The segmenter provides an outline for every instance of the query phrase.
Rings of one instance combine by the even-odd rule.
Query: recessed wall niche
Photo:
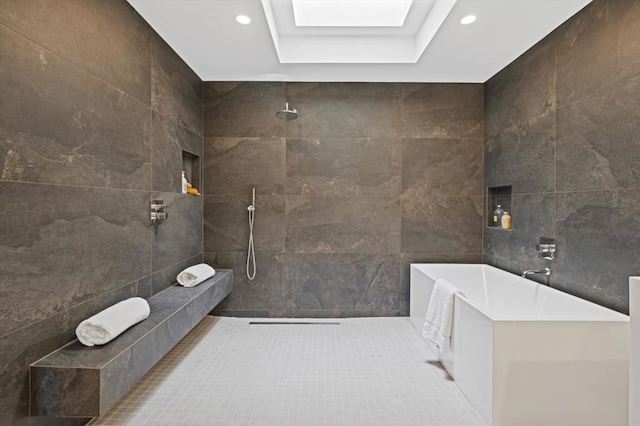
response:
[[[511,230],[502,228],[499,223],[497,225],[494,221],[494,213],[499,204],[502,210],[511,214],[512,210],[512,185],[505,186],[487,187],[486,216],[486,223],[487,227],[505,230]],[[513,229],[513,223],[511,227]]]
[[[182,170],[185,171],[185,176],[187,180],[190,184],[201,192],[202,192],[200,175],[201,175],[200,157],[199,156],[184,150],[182,150]]]

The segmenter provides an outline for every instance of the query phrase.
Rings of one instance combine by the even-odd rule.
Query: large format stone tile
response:
[[[560,105],[557,111],[557,190],[562,191],[575,191],[601,189],[640,189],[640,109],[640,80],[636,79],[610,86],[574,102]]]
[[[63,3],[44,0],[5,0],[0,11],[0,22],[13,29],[77,66],[93,74],[146,104],[150,105],[150,55],[148,47],[150,39],[157,36],[126,1],[78,0],[68,0]],[[5,39],[5,33],[0,38]]]
[[[249,233],[248,212],[247,208],[251,201],[251,196],[213,196],[205,195],[204,200],[204,252],[230,252],[241,251],[246,252],[248,245]],[[254,244],[256,252],[280,252],[284,250],[285,244],[285,203],[284,196],[265,196],[257,195],[254,225]]]
[[[308,196],[286,196],[286,247],[288,252],[309,253],[398,253],[400,248],[400,203],[398,197],[380,196],[333,196],[312,195]]]
[[[29,413],[29,364],[75,339],[74,330],[81,321],[110,306],[129,297],[149,297],[143,293],[142,284],[143,279],[123,286],[46,319],[32,323],[12,333],[0,337],[0,412],[3,413],[2,424],[13,425],[32,424],[27,417]],[[49,424],[41,421],[42,425]]]
[[[409,289],[402,286],[397,255],[353,254],[333,254],[316,253],[312,254],[286,254],[285,277],[289,282],[291,294],[295,301],[295,309],[304,311],[323,310],[328,312],[387,311],[399,311],[408,312],[409,298]]]
[[[484,183],[486,187],[512,185],[512,193],[531,193],[550,192],[554,191],[556,167],[556,118],[554,114],[550,114],[530,123],[506,129],[495,135],[487,136],[485,142],[484,165]]]
[[[557,207],[556,227],[559,249],[558,261],[551,281],[560,288],[625,313],[628,312],[628,276],[640,275],[640,194],[640,190],[631,191],[602,191],[558,194]]]
[[[257,195],[284,194],[285,176],[285,163],[286,151],[284,138],[215,137],[217,138],[204,138],[204,151],[205,155],[204,168],[204,192],[208,194],[251,195],[252,188],[256,188]]]
[[[213,313],[232,313],[248,311],[259,316],[283,316],[285,309],[294,307],[294,302],[291,298],[288,284],[283,273],[285,255],[276,253],[256,253],[256,271],[254,280],[248,280],[246,266],[247,252],[223,253],[205,252],[205,262],[216,268],[229,269],[233,270],[234,281],[233,292],[217,306]]]
[[[330,139],[312,139],[287,139],[286,168],[287,168],[286,193],[292,195],[323,194],[346,195],[400,195],[400,145],[396,139]]]
[[[0,90],[2,97],[0,104],[0,179],[5,180],[54,183],[85,186],[115,187],[133,189],[150,189],[151,176],[150,109],[143,104],[12,31],[0,25],[0,75]]]
[[[287,83],[287,98],[292,108],[296,108],[299,115],[297,120],[287,122],[287,137],[304,138],[351,138],[374,137],[379,138],[400,137],[402,126],[398,102],[399,90],[395,84],[385,83]]]
[[[151,105],[154,110],[187,128],[198,135],[202,135],[203,123],[202,117],[203,111],[203,83],[191,68],[161,39],[157,36],[152,44],[151,89]]]
[[[495,135],[509,128],[526,125],[533,120],[537,120],[544,116],[553,115],[556,105],[556,69],[555,60],[556,36],[554,32],[525,53],[485,83],[485,135],[490,136]]]
[[[483,169],[483,139],[402,139],[402,191],[417,191],[421,193],[436,193],[452,195],[482,195]]]
[[[240,137],[283,137],[285,133],[285,125],[283,121],[276,118],[276,112],[283,109],[285,105],[285,83],[277,82],[204,82],[204,136]]]
[[[400,84],[401,96],[399,104],[401,113],[402,127],[401,133],[403,138],[482,138],[484,121],[483,111],[484,105],[484,86],[480,84]]]
[[[482,196],[468,196],[460,197],[414,191],[406,191],[402,198],[401,243],[401,252],[406,253],[434,253],[438,254],[455,253],[482,253]]]
[[[148,194],[144,192],[111,190],[0,182],[0,233],[3,237],[0,243],[0,307],[0,336],[30,323],[51,316],[129,282],[150,274],[151,248],[151,234],[148,223]]]
[[[622,1],[611,1],[595,0],[564,25],[560,33],[557,56],[558,60],[557,77],[558,102],[561,104],[592,96],[593,93],[611,85],[626,81],[637,80],[640,70],[640,4],[636,0]],[[622,95],[627,99],[631,99],[628,93]]]
[[[190,131],[173,121],[153,111],[153,159],[152,164],[153,176],[152,191],[181,193],[182,189],[181,173],[184,169],[182,162],[182,152],[183,150],[202,158],[202,137]],[[198,183],[202,180],[197,179]]]
[[[168,219],[160,224],[153,225],[153,272],[159,271],[164,268],[202,253],[203,241],[202,223],[203,219],[203,197],[185,194],[165,193],[152,193],[152,200],[162,199],[167,206]]]

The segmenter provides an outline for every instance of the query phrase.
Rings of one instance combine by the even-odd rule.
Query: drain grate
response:
[[[279,322],[271,321],[251,321],[248,325],[340,325],[340,322],[315,322],[293,321],[277,321]]]

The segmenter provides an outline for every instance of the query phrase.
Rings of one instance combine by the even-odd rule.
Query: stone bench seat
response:
[[[150,307],[150,317],[129,329],[112,341],[102,346],[87,347],[75,340],[30,365],[31,416],[78,417],[95,417],[105,414],[115,403],[122,396],[208,314],[221,301],[231,292],[233,284],[232,270],[218,270],[215,276],[193,288],[186,288],[176,285],[167,289],[148,299]]]

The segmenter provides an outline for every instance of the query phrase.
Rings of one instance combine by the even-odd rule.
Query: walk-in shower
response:
[[[248,206],[249,230],[248,252],[247,253],[246,270],[247,276],[249,280],[254,280],[256,273],[256,266],[254,244],[253,232],[255,213],[255,197],[256,191],[254,187],[252,190],[252,203]]]
[[[276,117],[283,120],[290,121],[297,119],[298,115],[297,110],[292,108],[290,110],[289,105],[287,101],[285,104],[285,109],[277,112]]]

